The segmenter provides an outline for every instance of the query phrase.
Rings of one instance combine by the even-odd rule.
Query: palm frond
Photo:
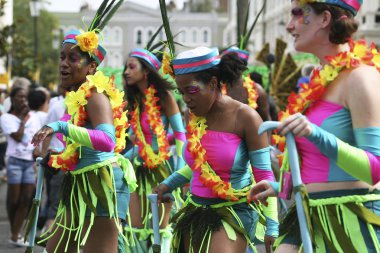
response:
[[[103,1],[96,12],[96,13],[88,29],[88,31],[92,31],[94,30],[98,32],[103,29],[110,19],[121,5],[122,4],[124,0],[118,0],[118,2],[114,5],[116,1],[117,0],[113,0],[109,3],[108,4],[109,0],[103,0]]]
[[[167,44],[172,58],[173,57],[175,56],[175,49],[173,36],[170,27],[169,20],[167,14],[166,5],[165,0],[159,0],[160,7],[161,13],[162,18],[165,31],[167,40]]]
[[[240,48],[241,49],[246,49],[249,39],[257,22],[259,18],[263,12],[265,8],[266,4],[266,0],[264,0],[263,6],[262,7],[259,12],[255,18],[255,19],[249,30],[244,36],[243,42]]]
[[[116,5],[112,7],[112,9],[108,12],[107,10],[108,14],[104,13],[103,17],[104,17],[102,21],[101,20],[101,25],[100,23],[98,27],[100,30],[104,30],[103,29],[114,14],[119,8],[122,5],[123,1],[124,0],[119,0],[116,4]],[[104,15],[105,15],[107,14],[107,15],[105,18]],[[111,5],[108,6],[111,8]]]
[[[151,51],[154,49],[151,49],[151,47],[155,39],[159,34],[164,26],[163,23],[152,36],[149,40],[145,48],[146,50]]]

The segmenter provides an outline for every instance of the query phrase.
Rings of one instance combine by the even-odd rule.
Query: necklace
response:
[[[123,103],[124,93],[116,89],[112,78],[106,77],[101,71],[97,71],[94,75],[90,75],[86,76],[86,82],[79,87],[77,91],[72,91],[67,94],[65,98],[65,103],[67,107],[68,113],[71,117],[68,122],[81,127],[85,126],[87,124],[88,114],[86,111],[87,100],[92,94],[94,90],[99,93],[104,93],[109,97],[113,112],[113,123],[115,127],[116,144],[115,145],[114,152],[121,152],[125,147],[126,129],[129,127],[127,115],[127,111],[124,110],[126,102]],[[52,167],[65,171],[70,171],[74,170],[80,156],[78,150],[81,146],[81,144],[73,142],[70,138],[65,137],[66,147],[64,151],[58,154],[51,155],[48,164]]]
[[[165,129],[164,128],[161,117],[160,108],[157,103],[160,99],[154,95],[158,92],[157,91],[152,84],[151,86],[144,91],[145,95],[145,99],[143,101],[148,117],[148,123],[154,135],[157,136],[158,152],[156,153],[148,142],[147,144],[144,134],[142,130],[140,119],[140,113],[139,106],[136,106],[136,108],[132,113],[131,126],[136,136],[136,143],[139,147],[138,151],[140,156],[144,161],[147,168],[152,169],[156,168],[167,160],[169,159],[169,150],[168,152],[169,145]]]
[[[257,103],[258,95],[258,91],[256,87],[256,83],[248,76],[250,75],[243,75],[243,87],[246,89],[248,97],[247,101],[249,106],[255,109],[258,107]],[[222,84],[222,94],[224,95],[228,95],[227,85],[223,83]]]
[[[223,181],[216,173],[211,167],[207,161],[207,156],[206,151],[203,147],[200,141],[202,137],[206,132],[207,125],[206,124],[206,119],[203,117],[198,117],[191,113],[190,116],[190,121],[187,127],[188,135],[188,149],[194,161],[193,165],[190,167],[194,171],[200,171],[199,179],[202,184],[212,190],[213,193],[220,198],[225,199],[231,201],[237,201],[242,198],[246,197],[249,191],[250,186],[237,190],[232,187],[230,182]]]
[[[326,59],[328,64],[324,65],[322,69],[314,69],[310,81],[309,85],[301,84],[303,91],[298,94],[292,92],[288,98],[289,102],[285,110],[279,113],[279,119],[280,121],[298,112],[303,113],[314,102],[320,99],[326,91],[326,87],[334,81],[342,70],[346,69],[355,68],[361,65],[366,65],[375,66],[379,72],[380,70],[380,55],[377,51],[373,43],[369,48],[364,40],[360,40],[356,42],[350,39],[349,44],[349,48],[347,51],[341,52],[334,56],[327,56]],[[273,135],[272,139],[274,143],[278,144],[279,150],[284,151],[285,147],[285,137],[283,136]],[[284,157],[280,155],[280,167]]]

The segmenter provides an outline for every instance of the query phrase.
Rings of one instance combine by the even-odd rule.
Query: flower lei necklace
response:
[[[136,143],[139,148],[138,150],[139,154],[143,159],[147,168],[152,169],[156,168],[164,162],[169,159],[169,150],[168,152],[169,145],[165,129],[164,128],[160,112],[160,106],[156,105],[160,98],[154,96],[157,92],[157,91],[152,85],[144,91],[145,95],[145,99],[143,101],[148,118],[148,123],[154,135],[157,136],[158,153],[156,154],[151,145],[146,142],[144,134],[142,130],[140,119],[140,113],[139,106],[136,106],[136,108],[132,113],[131,126],[136,136]]]
[[[203,185],[211,189],[214,194],[220,198],[225,199],[229,201],[237,201],[242,198],[247,196],[250,186],[239,190],[233,189],[230,182],[226,182],[221,179],[211,167],[207,161],[206,151],[203,147],[200,141],[202,137],[206,132],[207,125],[206,124],[206,119],[203,117],[198,117],[191,113],[190,116],[190,121],[187,127],[188,135],[188,149],[194,162],[191,168],[194,171],[200,171],[199,179]]]
[[[115,88],[113,81],[115,79],[106,77],[101,71],[97,71],[94,75],[90,75],[86,76],[87,81],[81,85],[77,91],[72,91],[66,94],[65,103],[67,107],[68,113],[72,118],[68,122],[81,127],[86,126],[88,115],[85,107],[87,104],[87,100],[92,94],[92,90],[95,89],[99,93],[105,93],[109,97],[113,112],[113,122],[116,132],[116,144],[114,150],[116,152],[122,151],[125,147],[126,130],[129,126],[128,122],[127,113],[124,109],[126,102],[123,103],[124,93]],[[71,171],[75,169],[75,165],[79,162],[79,153],[77,150],[82,145],[73,142],[69,138],[65,137],[66,147],[62,153],[51,155],[49,162],[49,166],[66,171]]]
[[[354,68],[360,65],[366,65],[375,66],[379,72],[380,70],[380,55],[374,44],[371,44],[369,48],[364,40],[360,40],[356,42],[349,40],[349,50],[339,53],[335,56],[327,56],[326,59],[329,63],[324,66],[322,70],[315,69],[312,74],[311,79],[309,84],[301,84],[303,91],[298,94],[292,92],[288,98],[288,104],[285,110],[279,113],[279,117],[280,121],[298,112],[303,113],[314,102],[321,98],[325,92],[328,85],[333,82],[340,72],[345,69]],[[285,137],[276,135],[273,135],[272,139],[274,143],[278,144],[279,150],[284,151],[285,145]],[[281,164],[283,157],[280,157]]]
[[[243,86],[246,90],[248,95],[248,105],[254,109],[256,109],[258,106],[257,101],[258,97],[258,93],[255,82],[247,75],[243,75]],[[227,95],[227,86],[226,84],[222,84],[222,93],[223,95]]]

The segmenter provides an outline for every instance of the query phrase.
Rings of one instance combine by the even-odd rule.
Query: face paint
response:
[[[199,83],[195,81],[193,81],[191,85],[186,87],[185,89],[188,94],[195,94],[199,92],[200,90],[201,92],[201,88]]]
[[[79,66],[82,67],[83,67],[87,65],[87,59],[83,58],[81,58],[78,63]]]
[[[312,8],[309,6],[307,5],[303,7],[304,25],[305,24],[309,24],[310,22],[310,15],[312,11]]]

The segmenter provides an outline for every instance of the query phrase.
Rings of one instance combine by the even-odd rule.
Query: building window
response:
[[[119,27],[114,27],[113,36],[113,40],[114,44],[118,45],[122,44],[122,40],[123,38],[122,33],[122,29]]]
[[[198,31],[194,30],[192,32],[192,39],[193,43],[196,43],[198,39],[197,36],[197,32]]]
[[[140,30],[137,31],[137,36],[136,43],[137,45],[141,45],[142,43],[142,31]]]
[[[205,30],[203,32],[203,41],[204,43],[208,43],[208,32],[209,31]]]
[[[148,33],[148,40],[150,40],[151,39],[153,35],[153,31],[151,30],[149,30]]]
[[[378,8],[375,16],[375,22],[376,24],[380,24],[380,8]]]
[[[181,30],[179,33],[179,40],[181,43],[185,43],[186,41],[186,31],[185,30]]]
[[[117,68],[123,65],[122,58],[121,54],[118,52],[114,52],[113,57],[113,66],[111,67]]]
[[[110,30],[110,29],[108,26],[104,28],[102,32],[103,33],[104,43],[105,45],[109,45],[110,43],[110,41],[112,41]]]

